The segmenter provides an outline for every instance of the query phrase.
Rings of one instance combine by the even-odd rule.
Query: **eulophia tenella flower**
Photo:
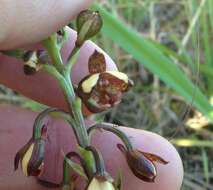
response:
[[[41,69],[43,64],[48,63],[49,59],[47,52],[44,50],[40,50],[32,51],[34,50],[30,50],[25,52],[22,58],[24,62],[23,70],[26,75],[32,75],[34,74]]]
[[[89,59],[89,70],[90,74],[81,80],[78,86],[77,91],[78,96],[82,99],[83,102],[90,111],[94,113],[101,112],[118,104],[121,100],[123,93],[127,92],[129,89],[133,84],[133,82],[129,79],[127,75],[121,72],[117,71],[106,71],[106,63],[105,58],[103,54],[95,50],[94,52]]]
[[[42,138],[37,139],[33,140],[33,137],[32,139],[18,151],[15,157],[14,164],[14,169],[16,170],[18,169],[19,161],[21,164],[22,170],[25,176],[38,176],[42,173],[43,167],[44,156],[45,148],[45,140]]]
[[[160,156],[146,152],[143,152],[137,149],[133,149],[127,150],[122,144],[118,144],[117,146],[125,156],[128,164],[130,168],[134,175],[144,181],[149,182],[154,182],[155,179],[157,175],[157,171],[154,162],[157,162],[162,164],[166,164],[169,163],[160,157]]]

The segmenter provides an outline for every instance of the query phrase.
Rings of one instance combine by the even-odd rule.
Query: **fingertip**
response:
[[[36,43],[40,41],[69,23],[81,10],[86,9],[93,0],[74,0],[70,1],[64,0],[45,0],[45,4],[43,0],[30,1],[28,0],[16,1],[5,1],[1,2],[0,13],[1,34],[0,35],[0,50],[10,49],[28,44]]]

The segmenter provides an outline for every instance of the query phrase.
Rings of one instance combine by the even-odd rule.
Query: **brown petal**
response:
[[[90,56],[89,60],[88,69],[89,67],[89,72],[92,74],[104,72],[106,71],[106,63],[105,59],[104,54],[101,53],[96,50],[95,50],[93,54]]]

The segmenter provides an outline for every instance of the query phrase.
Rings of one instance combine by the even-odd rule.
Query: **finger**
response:
[[[6,56],[0,55],[0,83],[36,101],[40,102],[49,106],[61,108],[66,110],[67,106],[63,94],[59,88],[57,81],[51,77],[46,74],[47,73],[40,72],[33,76],[26,76],[23,72],[23,63],[13,58]],[[90,41],[87,41],[81,49],[80,56],[76,64],[73,68],[71,76],[74,83],[77,84],[84,76],[88,74],[88,61],[89,57],[93,52],[96,48],[99,51],[104,51],[100,49],[100,48]],[[70,37],[68,41],[65,45],[62,51],[63,58],[65,61],[73,47],[76,37],[76,33],[72,30],[70,30]],[[107,70],[115,70],[116,66],[108,55],[104,52],[107,65]]]
[[[53,31],[54,32],[58,30],[69,23],[73,17],[88,6],[93,0],[44,0],[32,0],[34,1],[24,0],[20,1],[14,0],[5,0],[1,1],[0,12],[0,49],[6,49],[11,48],[18,47],[24,44],[34,43],[39,41],[50,35]]]
[[[165,165],[157,164],[157,170],[158,174],[155,183],[146,183],[139,180],[131,173],[122,154],[117,150],[116,145],[117,143],[121,143],[115,136],[108,133],[104,133],[98,132],[92,140],[97,148],[99,148],[103,154],[106,165],[107,171],[115,177],[120,169],[124,175],[124,184],[123,189],[130,189],[139,190],[143,189],[156,190],[179,190],[182,182],[183,172],[182,163],[178,154],[174,147],[166,140],[158,135],[140,130],[122,128],[131,138],[132,141],[136,147],[148,152],[157,154],[169,162],[169,164]],[[22,190],[26,189],[35,189],[39,190],[45,188],[39,185],[32,177],[28,178],[24,177],[20,170],[17,172],[13,172],[13,161],[16,151],[26,143],[31,136],[33,121],[37,114],[22,109],[9,106],[1,106],[0,113],[1,132],[0,135],[0,148],[2,157],[0,167],[0,189],[18,189]],[[49,122],[48,133],[49,139],[47,142],[45,153],[45,171],[43,175],[43,179],[55,183],[60,183],[62,179],[62,168],[63,156],[61,152],[68,152],[73,150],[76,145],[74,141],[74,137],[71,129],[63,121],[54,119]]]

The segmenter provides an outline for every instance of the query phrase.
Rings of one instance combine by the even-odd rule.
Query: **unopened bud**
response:
[[[99,13],[97,12],[92,11],[88,10],[83,10],[85,11],[80,12],[78,16],[76,21],[77,27],[77,31],[78,35],[76,43],[76,46],[79,47],[87,40],[97,34],[100,30],[103,24],[102,18],[101,17]]]
[[[119,144],[118,143],[118,148],[123,152],[126,158],[128,164],[131,170],[135,176],[144,181],[149,182],[154,182],[155,179],[157,175],[157,171],[154,162],[157,162],[163,164],[167,164],[168,162],[161,158],[161,157],[154,154],[149,153],[140,151],[136,149],[130,150],[126,150],[126,149],[123,145]]]
[[[15,167],[15,171],[18,167],[20,161],[22,168],[22,170],[25,176],[39,176],[41,173],[43,169],[44,151],[45,144],[45,140],[43,139],[36,139],[35,141],[31,140],[21,149],[18,152],[15,157],[15,162],[14,160]]]
[[[39,50],[37,51],[28,51],[24,54],[23,58],[24,64],[23,70],[24,68],[24,73],[27,75],[32,75],[34,74],[41,69],[42,65],[43,64],[47,63],[49,58],[48,57],[47,52],[43,50]]]

